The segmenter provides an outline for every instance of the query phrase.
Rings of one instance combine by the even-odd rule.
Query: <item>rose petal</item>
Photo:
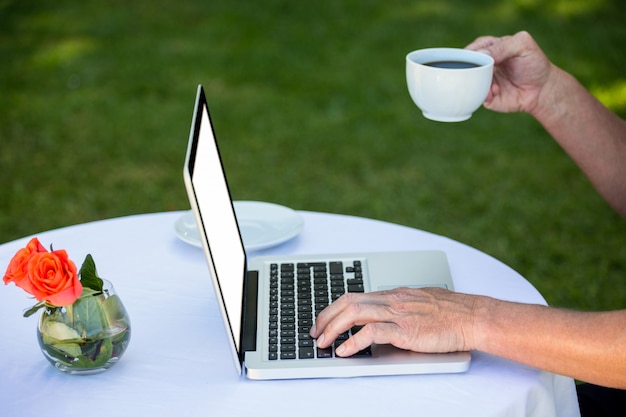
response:
[[[47,252],[36,237],[30,240],[25,248],[20,249],[11,260],[4,275],[3,280],[5,284],[12,282],[19,286],[19,284],[27,277],[27,266],[31,256],[37,253],[42,253]]]

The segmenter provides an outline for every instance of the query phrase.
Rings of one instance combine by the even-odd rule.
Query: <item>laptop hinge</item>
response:
[[[242,352],[252,351],[256,351],[257,314],[258,290],[258,271],[247,271],[244,292],[244,303],[242,337]]]

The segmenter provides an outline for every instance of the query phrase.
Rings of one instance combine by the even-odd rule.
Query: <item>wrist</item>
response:
[[[575,81],[571,75],[551,63],[551,67],[548,76],[537,98],[535,105],[528,111],[532,116],[548,129],[558,123],[567,113],[568,98],[572,93],[573,89],[572,87]]]
[[[499,300],[484,296],[474,296],[470,321],[471,325],[470,330],[467,334],[466,340],[467,350],[472,350],[489,351],[488,344],[491,338],[490,333],[490,325],[493,324],[493,319],[495,316]]]

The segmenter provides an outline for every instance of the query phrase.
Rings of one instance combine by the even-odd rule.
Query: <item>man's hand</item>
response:
[[[486,108],[500,112],[525,112],[533,114],[541,104],[542,98],[547,92],[543,90],[546,85],[552,85],[548,81],[554,71],[554,67],[528,32],[520,32],[512,36],[497,37],[487,36],[479,37],[465,48],[488,53],[495,61],[492,86],[484,104]]]
[[[316,339],[319,347],[324,348],[330,346],[337,336],[355,326],[363,326],[361,330],[342,344],[336,351],[338,356],[350,356],[373,344],[391,344],[399,348],[420,352],[439,353],[470,350],[473,345],[472,325],[473,311],[478,297],[455,293],[439,288],[412,289],[408,288],[399,288],[394,290],[359,294],[345,294],[320,313],[311,331],[311,336]]]

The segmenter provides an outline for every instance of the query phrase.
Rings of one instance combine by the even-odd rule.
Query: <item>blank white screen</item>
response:
[[[240,237],[235,215],[218,150],[214,137],[206,106],[202,105],[202,118],[199,133],[199,139],[196,150],[194,170],[192,177],[194,189],[208,242],[217,279],[224,302],[232,335],[238,351],[241,351],[240,342],[243,294],[243,279],[245,271],[245,251]]]

